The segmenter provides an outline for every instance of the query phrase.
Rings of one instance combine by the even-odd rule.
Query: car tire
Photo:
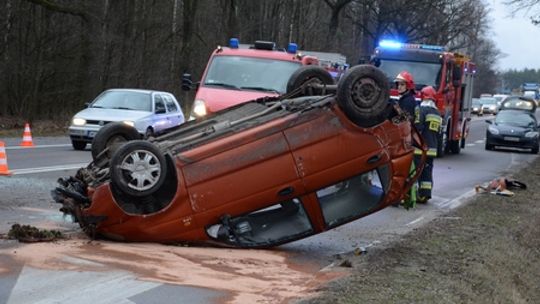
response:
[[[461,150],[460,141],[458,140],[451,140],[449,143],[449,148],[451,152],[451,153],[455,154],[459,154]]]
[[[298,69],[292,74],[287,83],[287,94],[290,94],[300,88],[308,82],[312,82],[318,84],[331,85],[335,83],[333,78],[328,71],[321,67],[309,65],[310,66],[304,66]],[[307,88],[294,95],[294,97],[309,95],[319,95],[321,92],[316,91],[311,88]]]
[[[380,123],[386,120],[392,108],[389,105],[389,83],[385,74],[373,65],[357,65],[347,71],[338,84],[337,95],[337,101],[339,106],[350,120],[357,125],[361,127],[371,127]]]
[[[111,182],[119,189],[126,194],[136,197],[148,196],[157,191],[164,184],[167,173],[167,164],[164,154],[153,144],[144,140],[135,140],[127,143],[119,148],[114,154],[111,160],[110,171],[111,169]]]
[[[488,143],[487,141],[485,144],[485,150],[489,150],[490,151],[494,150],[494,146],[493,145]]]
[[[113,122],[107,124],[100,129],[95,136],[92,142],[92,146],[91,151],[93,160],[96,161],[102,152],[108,149],[104,156],[111,160],[114,151],[127,142],[132,140],[141,139],[141,136],[135,128],[120,122]]]
[[[534,154],[538,154],[539,152],[539,147],[537,144],[537,146],[531,149],[531,153]]]
[[[75,150],[81,151],[85,149],[87,145],[87,143],[83,141],[72,140],[72,146],[74,149]]]

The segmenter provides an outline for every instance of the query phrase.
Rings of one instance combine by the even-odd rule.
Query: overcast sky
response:
[[[493,38],[497,46],[506,56],[499,59],[499,69],[503,70],[531,68],[540,69],[540,26],[535,26],[530,22],[530,18],[523,12],[516,13],[514,17],[510,17],[512,10],[504,5],[502,0],[488,0],[487,2],[492,9],[491,13]]]

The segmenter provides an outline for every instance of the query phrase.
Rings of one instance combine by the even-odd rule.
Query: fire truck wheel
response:
[[[384,73],[373,65],[357,65],[347,71],[338,84],[337,95],[337,100],[338,104],[351,121],[361,127],[371,127],[384,121],[388,116],[391,109],[388,102],[389,98],[389,84],[388,79]]]
[[[308,86],[301,89],[300,88],[308,82],[313,84],[324,85],[330,85],[334,84],[334,80],[328,71],[318,66],[308,65],[309,66],[304,66],[296,70],[291,76],[288,81],[287,86],[287,95],[294,91],[298,90],[298,94],[295,94],[294,97],[302,96],[319,95],[323,92],[321,91],[323,90]]]
[[[125,144],[116,151],[113,155],[110,166],[112,183],[119,188],[122,192],[135,197],[147,196],[159,190],[165,181],[167,170],[167,165],[165,157],[158,147],[148,141],[142,140],[136,140]]]
[[[110,160],[114,152],[120,146],[129,141],[139,139],[142,137],[135,128],[120,122],[112,122],[114,123],[109,123],[102,127],[96,134],[92,142],[91,151],[93,160],[96,161],[102,152],[108,149],[101,157],[105,157]]]

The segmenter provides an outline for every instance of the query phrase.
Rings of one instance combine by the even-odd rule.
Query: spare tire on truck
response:
[[[291,97],[295,97],[307,95],[320,95],[321,91],[322,90],[311,87],[306,87],[301,90],[300,89],[304,84],[309,83],[324,85],[334,85],[334,80],[330,73],[323,68],[319,66],[307,65],[309,66],[303,66],[295,71],[291,76],[288,81],[287,86],[287,95],[299,89],[298,94],[295,94]]]
[[[337,93],[337,102],[341,109],[352,122],[361,127],[372,127],[386,120],[391,110],[389,103],[389,81],[385,74],[373,65],[358,65],[349,69],[341,79],[338,84]]]
[[[164,155],[158,147],[150,142],[143,140],[135,140],[127,143],[115,151],[110,163],[111,180],[114,186],[117,186],[120,190],[126,194],[137,197],[147,196],[157,191],[164,184],[167,173],[167,163]]]
[[[111,122],[102,127],[96,134],[92,142],[91,152],[93,161],[97,161],[101,153],[107,149],[103,156],[110,160],[115,150],[116,150],[122,145],[131,140],[141,139],[141,136],[135,128],[121,122]]]

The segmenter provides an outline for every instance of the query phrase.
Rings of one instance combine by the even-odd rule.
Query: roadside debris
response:
[[[39,229],[33,226],[27,225],[13,224],[8,234],[8,239],[16,239],[22,242],[28,243],[41,242],[47,242],[54,241],[61,238],[64,238],[63,234],[59,231],[55,230]]]
[[[514,192],[509,190],[522,189],[527,189],[527,185],[523,183],[516,180],[509,179],[504,177],[499,177],[491,181],[486,185],[475,185],[475,193],[485,193],[503,196],[507,196],[509,197],[514,196]]]

